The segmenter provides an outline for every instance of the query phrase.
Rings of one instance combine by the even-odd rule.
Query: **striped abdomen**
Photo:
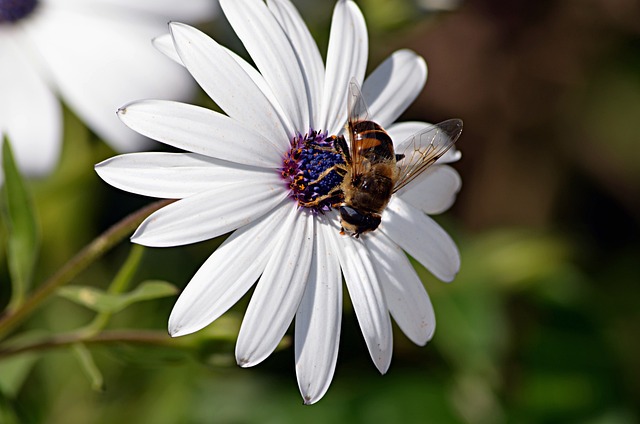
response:
[[[368,160],[371,165],[381,162],[395,161],[393,143],[390,137],[382,127],[373,121],[361,121],[354,124],[351,129],[353,137],[355,138],[354,143],[355,148],[359,150],[355,156],[359,156],[364,159]]]

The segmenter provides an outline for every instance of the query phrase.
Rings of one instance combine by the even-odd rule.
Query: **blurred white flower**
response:
[[[135,98],[161,97],[172,98],[186,98],[192,86],[189,74],[148,47],[152,38],[166,31],[166,22],[172,19],[192,21],[212,18],[217,6],[213,0],[0,0],[0,132],[8,135],[12,142],[15,156],[22,171],[29,175],[43,175],[51,171],[59,157],[62,134],[61,106],[57,95],[100,136],[118,151],[140,150],[144,139],[134,132],[123,127],[117,120],[114,111],[125,102]]]
[[[368,52],[368,39],[363,15],[353,1],[339,0],[334,11],[325,66],[313,37],[289,0],[221,0],[222,10],[254,61],[257,69],[191,26],[175,23],[170,25],[172,39],[158,38],[156,45],[185,66],[208,95],[227,115],[183,103],[155,100],[134,102],[118,111],[123,123],[140,133],[190,153],[135,153],[114,157],[96,166],[96,171],[109,184],[130,192],[161,198],[182,199],[152,214],[133,235],[132,242],[158,247],[183,245],[209,239],[236,230],[210,257],[193,277],[176,303],[168,323],[171,336],[186,335],[206,327],[237,302],[259,280],[241,325],[235,357],[242,367],[257,365],[273,352],[295,317],[295,354],[297,379],[305,403],[315,403],[329,388],[337,360],[342,310],[342,274],[373,362],[381,373],[387,372],[392,356],[391,314],[405,334],[416,343],[424,346],[434,333],[435,319],[429,297],[403,249],[445,282],[453,279],[459,268],[459,255],[453,240],[426,213],[440,213],[451,205],[460,186],[460,176],[448,165],[436,165],[395,196],[384,211],[380,228],[356,238],[342,235],[335,208],[322,213],[298,205],[299,195],[286,174],[294,168],[314,172],[309,164],[325,160],[325,169],[335,159],[325,145],[326,134],[340,134],[347,120],[347,91],[351,77],[359,84],[370,107],[371,119],[386,127],[393,140],[404,140],[428,123],[393,123],[423,89],[427,73],[425,61],[410,50],[401,50],[393,54],[364,81]],[[459,152],[451,149],[439,162],[458,160]],[[395,151],[401,153],[411,146],[399,143]]]

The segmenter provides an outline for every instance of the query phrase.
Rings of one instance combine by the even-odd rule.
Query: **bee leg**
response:
[[[345,166],[340,164],[336,164],[329,168],[328,168],[321,173],[315,180],[308,183],[307,185],[310,186],[318,183],[333,171],[337,172],[339,175],[344,176],[347,172],[347,170],[343,167]]]
[[[332,136],[335,148],[344,158],[348,165],[352,163],[348,145],[347,144],[345,139],[344,136]]]
[[[404,154],[396,154],[395,157],[396,162],[398,162],[406,157],[405,156]]]
[[[309,208],[312,207],[318,206],[323,201],[332,197],[329,193],[326,195],[320,196],[313,200],[313,201],[308,202],[300,201],[299,199],[298,204],[301,206]]]
[[[298,201],[298,205],[305,207],[311,207],[318,206],[322,202],[328,199],[337,198],[337,202],[331,204],[333,208],[335,204],[339,204],[341,201],[342,194],[340,190],[340,187],[336,187],[328,193],[322,196],[318,197],[312,201],[308,202]]]
[[[321,196],[312,201],[308,202],[303,202],[305,201],[298,200],[298,204],[303,207],[307,207],[308,208],[318,206],[319,203],[324,200],[325,196]]]

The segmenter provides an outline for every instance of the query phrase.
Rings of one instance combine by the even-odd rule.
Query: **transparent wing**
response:
[[[396,152],[399,156],[405,156],[397,162],[399,170],[398,178],[393,190],[394,193],[401,189],[436,162],[441,157],[454,145],[462,132],[463,126],[462,120],[458,119],[451,119],[434,125],[410,137],[409,140],[399,144],[402,149]]]
[[[369,120],[370,116],[367,105],[362,95],[359,85],[353,77],[349,84],[348,97],[347,101],[348,107],[348,128],[350,144],[351,164],[352,171],[351,174],[353,180],[363,173],[364,166],[362,153],[363,149],[358,134],[375,128],[375,124]]]
[[[347,106],[348,104],[348,122],[349,126],[355,123],[363,121],[369,121],[370,116],[366,102],[365,102],[361,92],[360,87],[355,78],[351,78],[349,85]]]

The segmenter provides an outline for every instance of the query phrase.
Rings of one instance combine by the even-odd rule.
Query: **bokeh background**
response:
[[[416,264],[435,306],[438,328],[432,342],[420,349],[395,330],[394,358],[388,374],[381,377],[372,365],[353,313],[346,304],[338,366],[330,391],[317,405],[303,406],[296,384],[292,348],[284,341],[281,349],[256,368],[240,369],[233,361],[234,337],[248,297],[206,331],[158,346],[118,343],[88,345],[100,377],[89,375],[69,347],[31,352],[0,361],[0,422],[5,423],[339,423],[566,423],[617,424],[640,422],[640,72],[640,3],[634,0],[360,0],[370,30],[370,70],[397,48],[410,47],[426,58],[430,72],[426,88],[404,117],[435,122],[456,116],[465,119],[465,131],[458,144],[464,158],[454,166],[463,176],[463,188],[453,209],[436,219],[453,235],[462,253],[462,271],[452,284],[442,284]],[[93,172],[93,164],[115,154],[66,109],[64,156],[55,174],[45,180],[28,182],[36,204],[43,239],[34,281],[43,281],[84,245],[124,216],[151,201],[107,187]],[[221,239],[181,248],[147,249],[135,280],[162,279],[182,287]],[[57,332],[79,327],[91,321],[95,313],[59,296],[41,308],[21,330]],[[136,304],[114,316],[108,328],[164,329],[175,297]],[[132,248],[125,241],[73,282],[106,288]],[[333,2],[294,1],[325,52]],[[244,52],[222,16],[202,28],[224,44]],[[9,287],[0,284],[0,306],[7,303]],[[0,266],[2,282],[9,278],[5,258]],[[196,103],[209,104],[201,93]]]

